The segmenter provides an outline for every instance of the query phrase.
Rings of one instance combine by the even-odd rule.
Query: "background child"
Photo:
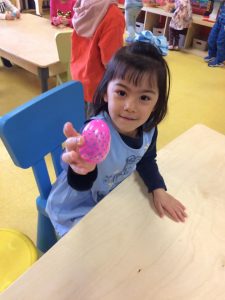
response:
[[[102,119],[108,124],[111,134],[111,144],[110,151],[105,160],[97,165],[85,162],[79,155],[79,148],[84,142],[82,137],[76,132],[71,123],[65,123],[64,132],[67,138],[66,143],[66,151],[62,157],[63,161],[70,166],[61,173],[53,187],[47,202],[47,212],[59,236],[63,235],[69,230],[84,216],[104,197],[120,183],[137,169],[148,189],[153,195],[153,199],[156,210],[161,217],[168,213],[175,222],[184,221],[187,216],[183,205],[166,191],[165,183],[158,170],[156,159],[157,124],[166,116],[169,91],[169,68],[158,50],[151,44],[140,42],[136,42],[128,46],[121,48],[112,59],[107,67],[105,74],[95,94],[94,100],[95,110],[95,119]]]
[[[50,16],[52,25],[59,26],[59,25],[68,26],[72,27],[72,18],[74,13],[73,8],[73,7],[76,2],[76,0],[50,0]]]
[[[18,9],[8,0],[0,0],[0,20],[13,20],[17,18],[20,18],[20,13],[19,9]],[[12,67],[12,65],[9,60],[6,59],[1,57],[2,64],[6,67]]]
[[[125,11],[126,29],[127,33],[126,42],[128,43],[133,42],[135,37],[136,31],[136,20],[142,8],[143,4],[142,5],[142,0],[125,0]]]
[[[0,0],[0,19],[7,20],[13,20],[17,18],[20,18],[20,13],[19,9],[18,9],[8,0]]]
[[[123,44],[123,37],[125,25],[124,17],[121,11],[118,7],[117,1],[113,0],[91,0],[87,1],[83,0],[78,0],[74,8],[73,24],[74,30],[72,37],[72,50],[71,73],[73,79],[81,81],[84,89],[84,97],[86,104],[86,115],[89,116],[92,112],[92,102],[94,93],[105,71],[105,67],[113,55]]]
[[[190,24],[192,19],[192,10],[190,0],[175,0],[175,3],[168,3],[168,6],[176,8],[171,19],[169,27],[169,47],[168,45],[169,50],[179,50],[179,35],[181,34],[185,35]]]
[[[222,61],[225,61],[225,1],[222,1],[216,22],[212,28],[208,39],[208,55],[204,59],[208,64],[209,67],[220,67],[224,65]]]

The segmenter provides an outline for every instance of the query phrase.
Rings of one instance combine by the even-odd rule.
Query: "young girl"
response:
[[[185,35],[190,24],[192,20],[192,11],[191,4],[190,0],[175,0],[175,3],[168,3],[170,9],[175,8],[175,10],[171,19],[169,27],[169,47],[168,45],[169,50],[179,50],[179,35],[181,34]]]
[[[167,213],[175,221],[185,221],[186,215],[184,206],[172,196],[166,192],[165,184],[158,170],[156,156],[157,124],[166,116],[169,91],[169,68],[158,50],[150,44],[141,42],[136,42],[128,46],[121,48],[112,59],[107,67],[105,74],[95,94],[94,100],[95,110],[95,119],[102,119],[108,124],[111,134],[111,144],[110,151],[106,159],[97,165],[85,162],[79,155],[79,147],[85,142],[80,134],[72,127],[71,123],[65,123],[64,132],[67,138],[66,143],[66,150],[62,158],[69,168],[61,173],[53,187],[47,202],[47,212],[55,228],[57,235],[62,236],[67,232],[83,217],[104,197],[136,169],[143,179],[148,189],[153,195],[154,204],[158,213],[162,217]]]
[[[52,25],[59,26],[67,26],[72,27],[72,18],[74,13],[73,8],[77,0],[50,0],[50,16]]]
[[[94,93],[105,71],[105,67],[108,63],[112,56],[119,48],[123,46],[123,37],[125,26],[124,16],[118,6],[117,0],[77,0],[74,10],[73,23],[74,31],[72,35],[72,44],[71,73],[73,80],[81,81],[84,89],[84,96],[86,107],[86,115],[87,117],[91,115],[93,111],[93,107],[92,102]]]

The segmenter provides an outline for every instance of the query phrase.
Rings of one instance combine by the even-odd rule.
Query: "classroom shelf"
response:
[[[193,14],[193,19],[185,38],[183,51],[187,52],[192,53],[199,56],[205,56],[207,52],[192,48],[193,40],[195,38],[200,38],[205,30],[203,39],[207,39],[209,33],[214,23],[203,20],[203,16],[199,15]],[[172,15],[172,13],[166,11],[161,8],[149,7],[144,7],[142,9],[145,13],[144,25],[144,29],[153,31],[153,28],[158,26],[158,24],[163,25],[163,33],[168,39],[169,31],[169,25]]]

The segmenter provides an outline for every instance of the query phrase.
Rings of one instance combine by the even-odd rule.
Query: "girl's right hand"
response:
[[[76,131],[71,123],[67,122],[64,126],[64,133],[67,138],[66,142],[65,143],[66,152],[64,152],[62,156],[62,160],[66,163],[70,165],[74,172],[81,175],[85,175],[90,172],[94,170],[96,168],[96,164],[94,164],[87,162],[83,159],[81,157],[79,152],[79,148],[84,144],[84,138]]]

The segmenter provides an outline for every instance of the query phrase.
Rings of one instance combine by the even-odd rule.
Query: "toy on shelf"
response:
[[[143,0],[143,6],[148,7],[156,7],[161,6],[155,1],[157,0]]]
[[[191,0],[192,7],[192,11],[194,14],[203,15],[204,15],[207,9],[208,1],[209,0]]]
[[[84,137],[84,145],[80,147],[79,151],[82,158],[88,162],[93,163],[97,163],[95,164],[102,162],[106,157],[110,149],[110,145],[111,139],[110,131],[107,124],[102,120],[92,120],[85,126],[82,132],[82,136]]]

